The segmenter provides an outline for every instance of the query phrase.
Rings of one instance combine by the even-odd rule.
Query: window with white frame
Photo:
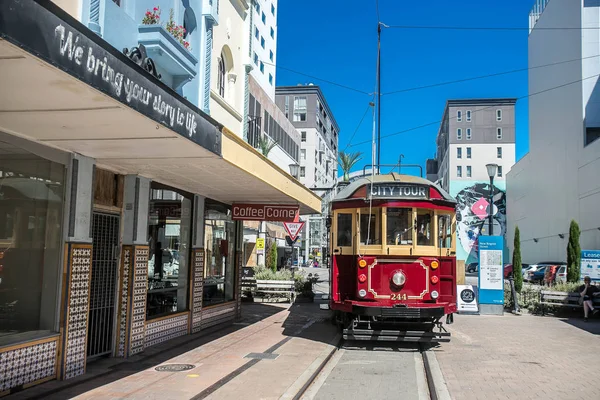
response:
[[[258,14],[259,12],[260,14],[260,5],[257,1],[255,4],[255,8]]]
[[[472,137],[471,128],[467,128],[466,131],[466,138],[467,140],[471,140]]]
[[[461,128],[457,128],[457,140],[462,140],[462,130]]]
[[[501,160],[502,156],[502,147],[497,147],[497,158],[500,158]]]
[[[274,30],[271,26],[270,31],[270,35],[273,39],[274,37]]]
[[[305,131],[301,131],[301,140],[302,142],[306,142],[307,132]]]
[[[471,147],[467,147],[467,159],[471,159],[471,155],[472,155],[471,151]]]
[[[468,110],[466,112],[466,120],[467,122],[471,122],[471,112],[472,111]]]
[[[468,177],[472,177],[472,170],[471,166],[467,166],[466,169],[466,176]]]
[[[462,158],[462,149],[461,147],[457,147],[457,157],[458,159]]]
[[[462,166],[457,166],[457,177],[462,177]]]
[[[502,110],[500,109],[499,108],[496,112],[496,117],[497,121],[502,121]]]
[[[264,64],[261,60],[260,62],[260,72],[263,73],[264,73]]]
[[[253,57],[255,66],[256,65],[258,65],[258,55],[254,52]]]
[[[301,149],[301,160],[306,160],[306,149]]]
[[[273,51],[270,50],[270,54],[269,55],[270,61],[273,61],[274,55]]]
[[[300,167],[300,177],[305,177],[305,167]]]
[[[307,100],[306,96],[299,96],[294,98],[294,112],[293,121],[298,122],[307,120]],[[305,132],[302,133],[305,135]]]
[[[498,129],[497,127],[497,138],[498,140],[502,139],[503,134],[502,130],[503,129],[499,127]]]
[[[258,39],[259,37],[259,31],[257,27],[255,27],[255,38]]]
[[[261,46],[264,50],[265,46],[265,41],[264,37],[261,36],[260,40],[261,44]]]
[[[497,177],[502,177],[503,172],[502,171],[502,166],[498,166],[497,171]]]
[[[272,15],[275,15],[275,7],[271,2],[271,11]]]
[[[269,73],[269,84],[273,85],[273,78],[272,74]]]
[[[457,111],[457,116],[456,118],[458,122],[461,122],[462,120],[462,111],[458,110]]]
[[[263,23],[266,23],[266,16],[263,11],[262,14],[261,19]]]

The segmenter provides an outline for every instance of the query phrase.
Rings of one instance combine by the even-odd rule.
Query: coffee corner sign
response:
[[[295,219],[299,211],[299,205],[283,205],[261,204],[233,204],[232,206],[232,219],[237,220],[272,221],[287,222],[293,222]]]

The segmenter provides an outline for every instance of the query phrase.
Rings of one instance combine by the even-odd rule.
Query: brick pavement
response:
[[[502,316],[478,316],[456,315],[454,324],[447,327],[452,334],[451,342],[442,344],[434,350],[452,398],[458,400],[483,399],[487,400],[502,399],[569,399],[580,398],[589,399],[600,398],[600,388],[594,374],[590,375],[590,365],[596,371],[600,361],[600,320],[596,319],[586,324],[579,319],[568,319],[527,315],[518,316],[506,314]]]

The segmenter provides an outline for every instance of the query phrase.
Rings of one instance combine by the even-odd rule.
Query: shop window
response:
[[[387,208],[387,245],[412,245],[413,241],[412,239],[413,235],[412,212],[412,208]]]
[[[146,314],[148,319],[188,310],[188,292],[191,224],[192,218],[192,195],[172,189],[153,182],[151,186],[151,196],[149,208],[149,241],[150,249],[148,267],[148,286]]]
[[[452,220],[451,216],[446,214],[447,215],[439,215],[438,218],[438,247],[443,248],[451,248],[452,242],[452,236],[451,232],[452,226]]]
[[[61,267],[63,210],[64,200],[65,169],[63,165],[48,161],[9,145],[9,152],[0,157],[0,347],[45,336],[56,331],[58,294]],[[5,144],[0,141],[0,148]]]
[[[417,217],[417,222],[416,226],[417,232],[417,246],[433,246],[434,244],[433,234],[432,230],[433,226],[433,211],[424,209],[420,209],[422,210],[418,210]]]
[[[381,213],[381,209],[373,209],[369,215],[368,210],[362,210],[360,217],[360,241],[361,245],[380,245],[381,243],[380,227]]]
[[[203,294],[203,305],[206,306],[230,301],[234,299],[235,272],[235,223],[232,219],[230,210],[227,206],[214,202],[207,201],[205,207],[205,227],[204,240],[206,252],[205,271]]]
[[[337,246],[339,247],[341,246],[348,247],[352,246],[352,214],[341,214],[341,213],[337,215]]]

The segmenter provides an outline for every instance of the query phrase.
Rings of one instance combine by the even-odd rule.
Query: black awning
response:
[[[63,71],[199,145],[217,155],[221,155],[221,125],[171,89],[75,19],[51,2],[43,0],[0,0],[0,37],[24,49],[33,55],[55,66]]]

